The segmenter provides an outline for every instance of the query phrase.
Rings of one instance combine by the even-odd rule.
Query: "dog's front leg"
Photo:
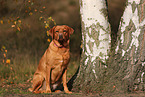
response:
[[[51,70],[51,66],[47,65],[46,68],[46,93],[51,93],[50,82],[50,78]]]
[[[62,79],[63,83],[63,85],[65,93],[70,93],[68,94],[72,93],[72,92],[68,90],[67,84],[67,80],[66,76],[67,72],[67,69],[65,69]]]

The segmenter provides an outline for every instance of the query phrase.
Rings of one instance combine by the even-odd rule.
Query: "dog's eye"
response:
[[[65,30],[63,30],[63,32],[68,32]]]
[[[55,31],[58,32],[60,31]]]

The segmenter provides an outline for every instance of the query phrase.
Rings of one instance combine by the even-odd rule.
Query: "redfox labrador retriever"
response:
[[[35,93],[51,93],[53,91],[63,82],[63,85],[65,93],[72,93],[72,92],[68,90],[66,78],[67,68],[70,59],[69,44],[69,38],[72,33],[73,35],[74,30],[71,28],[65,25],[60,25],[62,26],[55,26],[51,29],[49,31],[50,36],[52,37],[52,41],[49,46],[47,50],[45,52],[40,61],[37,69],[35,73],[34,74],[32,82],[32,88],[29,88],[28,90]]]

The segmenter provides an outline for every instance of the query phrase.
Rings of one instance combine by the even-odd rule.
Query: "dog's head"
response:
[[[73,34],[74,30],[70,27],[65,25],[60,25],[62,26],[55,26],[49,30],[49,33],[53,40],[54,40],[60,43],[60,45],[64,45],[69,39],[70,35]]]

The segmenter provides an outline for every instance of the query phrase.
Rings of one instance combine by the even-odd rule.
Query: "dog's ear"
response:
[[[54,30],[56,26],[55,26],[49,30],[49,34],[53,39]]]
[[[69,35],[73,34],[74,31],[73,28],[67,26],[69,30]]]

